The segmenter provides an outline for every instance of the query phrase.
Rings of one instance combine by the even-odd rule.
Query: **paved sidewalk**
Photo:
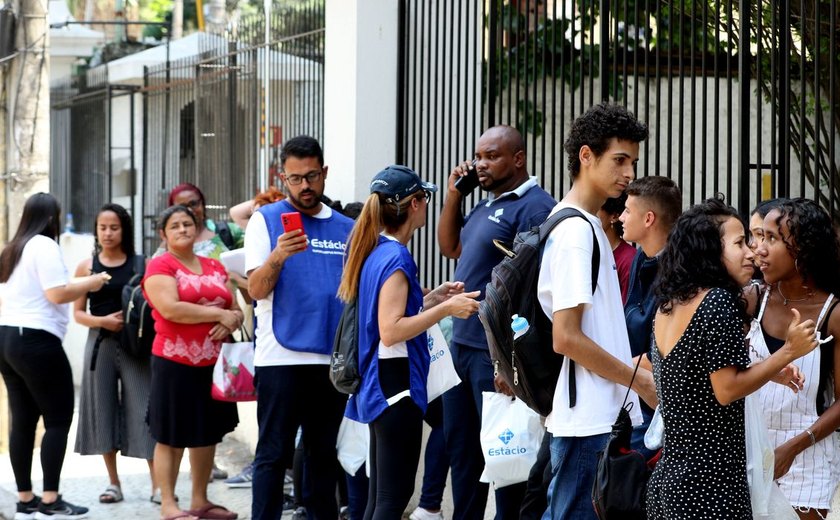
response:
[[[151,488],[147,463],[143,460],[122,457],[118,457],[118,470],[120,475],[124,500],[115,504],[99,504],[98,497],[108,484],[104,463],[99,456],[82,456],[72,452],[75,440],[75,420],[71,432],[60,485],[62,494],[69,502],[90,508],[89,518],[93,520],[132,519],[154,520],[159,518],[159,506],[150,501]],[[250,516],[251,488],[230,489],[221,480],[209,484],[208,494],[211,501],[221,504],[238,513],[241,520]],[[12,520],[17,496],[9,455],[0,455],[0,518]],[[250,462],[252,456],[244,444],[226,438],[217,448],[217,463],[233,475]],[[189,473],[188,453],[185,453],[175,492],[188,507],[191,483]],[[40,493],[42,477],[37,449],[33,465],[33,481],[36,492]],[[285,516],[292,516],[290,511]]]

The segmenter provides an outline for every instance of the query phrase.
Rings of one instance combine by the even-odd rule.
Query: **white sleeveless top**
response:
[[[817,395],[820,378],[820,366],[821,351],[819,347],[793,362],[805,377],[804,387],[796,394],[789,387],[769,382],[757,391],[761,402],[770,439],[774,446],[778,446],[812,426],[819,417],[816,408]],[[777,481],[781,489],[793,506],[807,508],[830,509],[832,497],[840,479],[840,448],[837,434],[833,433],[820,442],[797,455],[788,473]],[[756,318],[752,320],[747,338],[752,363],[771,357],[760,325],[770,292],[769,288],[764,292]],[[817,320],[817,330],[821,327],[834,298],[832,293],[826,301]],[[825,404],[827,408],[834,402],[833,384],[826,387]]]

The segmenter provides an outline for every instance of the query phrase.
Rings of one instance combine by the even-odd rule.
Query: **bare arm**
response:
[[[235,313],[230,310],[211,307],[180,301],[177,289],[177,283],[174,277],[163,275],[152,275],[144,281],[145,292],[151,304],[166,320],[176,323],[188,324],[203,323],[220,323],[231,330],[235,329],[241,320],[241,313]]]
[[[300,229],[279,235],[275,246],[264,263],[258,268],[248,272],[248,292],[254,300],[259,300],[267,297],[274,289],[286,259],[306,249],[306,237]]]
[[[253,200],[248,200],[234,206],[229,209],[229,214],[233,222],[238,225],[241,229],[245,230],[249,220],[255,209],[255,205]]]
[[[45,296],[52,304],[62,304],[72,302],[84,296],[89,292],[95,292],[101,289],[102,287],[111,277],[105,272],[82,277],[77,280],[64,285],[51,288],[45,290]]]
[[[584,368],[610,381],[626,387],[633,378],[632,389],[648,404],[652,407],[656,406],[657,400],[653,378],[650,372],[640,368],[634,380],[633,375],[634,368],[622,362],[607,352],[582,332],[581,327],[581,322],[584,306],[582,304],[575,307],[558,311],[553,314],[553,345],[554,351],[571,359]]]
[[[73,312],[74,320],[81,325],[91,328],[102,328],[106,321],[111,325],[114,320],[108,320],[106,316],[94,316],[87,311],[87,304],[88,300],[87,293],[85,293],[73,301]],[[82,277],[90,274],[92,267],[92,260],[88,258],[79,263],[74,273],[74,277]]]
[[[450,315],[461,318],[465,318],[478,311],[478,302],[473,299],[481,293],[477,292],[458,294],[414,316],[405,316],[404,312],[408,296],[409,288],[408,280],[404,272],[398,270],[386,280],[379,292],[378,321],[380,337],[383,344],[389,346],[414,338],[431,327],[443,318]]]
[[[733,366],[723,368],[710,375],[712,387],[716,398],[721,405],[727,405],[752,393],[776,376],[784,368],[791,362],[813,350],[818,344],[815,338],[815,325],[813,320],[799,321],[800,317],[799,312],[792,308],[793,318],[789,326],[785,344],[766,360],[756,363],[745,369],[741,370]]]
[[[466,174],[466,168],[469,163],[465,162],[460,166],[455,167],[449,176],[446,199],[445,199],[438,226],[438,241],[442,254],[448,258],[456,259],[460,257],[461,252],[460,233],[464,223],[461,207],[463,197],[459,191],[455,188],[454,184],[457,179]]]

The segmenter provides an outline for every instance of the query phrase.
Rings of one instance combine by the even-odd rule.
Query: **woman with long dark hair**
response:
[[[75,276],[106,272],[111,276],[109,283],[98,292],[83,295],[74,302],[74,319],[80,324],[89,328],[84,358],[75,451],[83,455],[102,455],[110,482],[98,498],[101,503],[115,503],[124,500],[117,468],[117,450],[124,456],[147,459],[152,477],[152,498],[156,495],[152,467],[154,443],[144,419],[148,403],[150,378],[149,358],[137,358],[127,353],[121,346],[121,331],[124,323],[121,298],[123,288],[136,274],[138,259],[135,254],[132,218],[121,205],[108,203],[101,208],[95,219],[95,246],[92,256],[81,261],[76,268]]]
[[[427,406],[426,385],[430,360],[425,331],[446,316],[465,318],[478,311],[477,292],[463,293],[463,283],[447,282],[424,296],[418,278],[418,268],[406,246],[416,230],[425,225],[428,200],[437,188],[434,184],[423,182],[414,171],[404,166],[392,165],[377,174],[370,184],[370,193],[351,233],[338,296],[346,302],[356,299],[359,319],[359,344],[358,363],[361,379],[360,389],[349,399],[346,414],[349,418],[370,425],[370,485],[365,520],[393,520],[401,517],[412,495],[421,446],[422,422]]]
[[[821,338],[833,338],[794,362],[805,378],[797,393],[776,384],[762,386],[759,395],[771,440],[775,448],[775,479],[801,519],[825,519],[840,478],[840,449],[835,431],[840,425],[840,382],[837,377],[840,360],[840,312],[834,312],[840,294],[840,244],[829,215],[811,199],[782,200],[768,212],[763,220],[761,237],[756,246],[757,262],[764,276],[764,283],[758,299],[753,292],[747,294],[755,300],[757,310],[748,337],[752,361],[757,362],[772,356],[788,338],[783,324],[792,307],[796,307],[803,317],[815,321]]]
[[[813,319],[801,322],[795,308],[785,316],[787,342],[765,361],[751,365],[744,341],[747,316],[741,292],[753,273],[753,255],[747,244],[745,229],[735,210],[718,198],[711,198],[691,208],[678,219],[662,254],[656,291],[658,308],[654,324],[654,335],[651,353],[658,396],[665,428],[663,452],[649,483],[647,506],[649,519],[752,519],[746,468],[744,397],[779,375],[789,363],[813,349],[817,344]]]
[[[57,240],[60,227],[60,205],[53,195],[37,192],[26,201],[18,228],[13,238],[0,255],[0,283],[4,283],[0,313],[0,370],[7,388],[11,414],[10,457],[18,491],[16,519],[34,518],[37,513],[48,516],[59,514],[64,518],[84,518],[88,509],[65,502],[58,493],[59,483],[74,406],[74,391],[70,365],[62,345],[69,319],[68,303],[88,293],[100,290],[109,278],[107,273],[91,274],[70,282]],[[44,483],[41,498],[33,493],[31,475],[36,426],[42,416],[45,430],[40,449]]]

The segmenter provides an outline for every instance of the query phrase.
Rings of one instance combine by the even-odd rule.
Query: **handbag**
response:
[[[239,342],[223,343],[213,371],[213,381],[211,389],[211,395],[215,400],[230,402],[255,401],[257,397],[254,381],[254,352],[255,348],[253,340]],[[248,337],[243,330],[243,337]]]
[[[340,464],[345,471],[350,475],[355,475],[361,466],[367,462],[369,451],[370,432],[368,425],[354,421],[345,416],[342,418],[337,437],[337,457]]]
[[[350,395],[356,393],[361,383],[361,376],[358,365],[359,334],[357,300],[356,298],[345,304],[340,317],[334,339],[333,353],[330,362],[329,378],[333,385],[339,392]]]
[[[538,414],[527,406],[522,400],[495,392],[482,392],[482,406],[480,440],[485,462],[485,469],[479,480],[483,482],[493,482],[495,489],[526,481],[537,457],[545,432]]]
[[[428,402],[430,402],[455,386],[462,382],[455,368],[451,353],[441,328],[437,323],[427,330],[427,338],[430,357],[430,367],[427,382],[427,390]]]
[[[622,405],[620,409],[604,450],[599,453],[592,493],[592,501],[597,517],[601,520],[644,520],[646,516],[646,494],[650,471],[643,455],[637,451],[630,448],[633,427],[629,412],[632,410],[633,403],[626,403],[641,360],[640,356],[635,368]]]

